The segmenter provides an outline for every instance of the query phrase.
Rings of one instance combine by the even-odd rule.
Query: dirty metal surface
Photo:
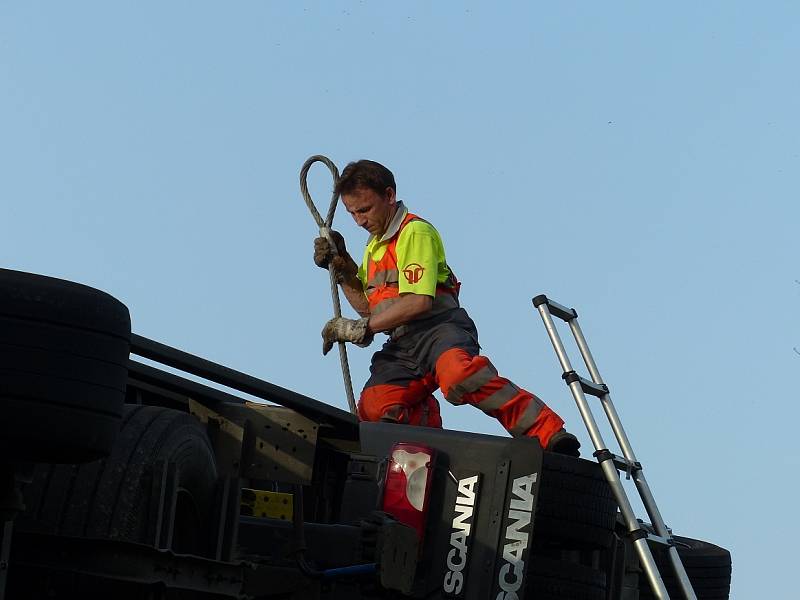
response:
[[[190,412],[209,426],[209,432],[217,457],[218,468],[221,475],[310,485],[312,476],[318,431],[318,425],[306,417],[284,407],[248,402],[241,404],[221,404],[214,410],[190,399]]]

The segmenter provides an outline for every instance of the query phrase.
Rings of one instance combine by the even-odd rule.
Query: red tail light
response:
[[[417,532],[420,542],[423,538],[430,494],[435,451],[428,447],[416,444],[398,443],[392,447],[386,477],[383,500],[383,510],[393,516],[401,522],[414,528]]]

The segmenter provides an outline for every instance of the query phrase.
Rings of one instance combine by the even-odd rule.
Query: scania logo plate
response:
[[[512,495],[507,509],[501,560],[496,582],[497,588],[492,597],[496,600],[520,600],[519,592],[523,586],[525,573],[525,562],[527,558],[530,536],[532,532],[533,511],[535,505],[534,490],[536,489],[537,473],[514,478],[512,488]]]
[[[449,550],[446,557],[446,569],[443,582],[443,590],[447,596],[456,598],[463,597],[465,589],[466,568],[468,563],[472,529],[474,525],[477,508],[477,500],[479,491],[480,475],[476,474],[457,479],[458,487],[453,509]]]

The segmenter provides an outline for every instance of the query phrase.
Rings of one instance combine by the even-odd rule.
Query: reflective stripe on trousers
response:
[[[470,404],[480,409],[487,414],[494,417],[514,436],[538,437],[544,447],[551,436],[563,426],[563,421],[536,396],[517,386],[506,378],[499,376],[496,369],[486,357],[481,355],[474,356],[459,348],[454,348],[443,353],[436,362],[437,381],[446,399],[454,405]]]

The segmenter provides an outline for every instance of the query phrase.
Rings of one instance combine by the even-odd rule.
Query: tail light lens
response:
[[[401,522],[414,528],[417,532],[420,543],[423,538],[431,488],[431,484],[435,451],[428,447],[416,444],[398,443],[392,447],[386,477],[383,500],[383,510],[393,516]]]

